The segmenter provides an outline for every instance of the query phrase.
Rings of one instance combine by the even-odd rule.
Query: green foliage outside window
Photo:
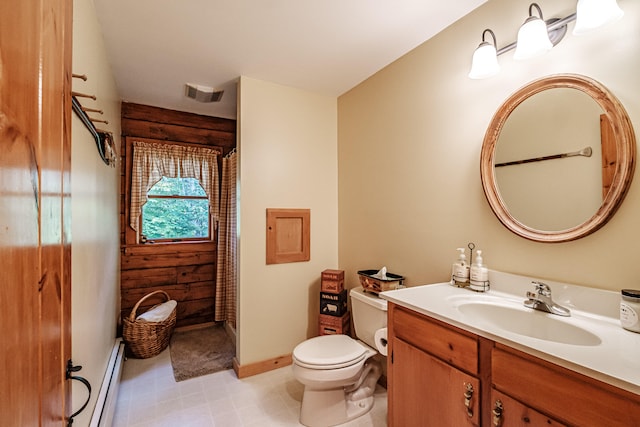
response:
[[[209,203],[205,193],[198,180],[191,178],[171,178],[163,177],[161,181],[155,184],[148,193],[148,200],[142,209],[142,233],[147,240],[164,239],[209,238],[210,234],[209,213]]]

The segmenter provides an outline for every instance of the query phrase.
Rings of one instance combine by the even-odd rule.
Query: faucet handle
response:
[[[551,296],[551,290],[549,286],[545,283],[537,281],[532,281],[532,283],[536,285],[536,292],[541,295],[547,296]]]

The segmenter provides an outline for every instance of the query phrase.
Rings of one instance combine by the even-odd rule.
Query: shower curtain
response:
[[[220,209],[218,235],[216,284],[215,297],[215,321],[226,321],[235,331],[236,325],[237,249],[236,188],[237,154],[234,150],[222,159],[222,178],[220,200]]]

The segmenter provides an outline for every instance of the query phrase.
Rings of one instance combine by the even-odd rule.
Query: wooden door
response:
[[[65,365],[70,356],[70,124],[71,32],[72,0],[2,0],[0,4],[0,275],[0,318],[2,344],[0,370],[0,426],[62,426],[69,412],[70,388],[65,379]]]
[[[426,426],[451,427],[478,426],[480,422],[480,380],[465,373],[397,338],[392,339],[393,361],[390,365],[392,380],[389,391],[389,402],[392,407],[389,421],[391,427],[422,427]],[[469,398],[469,410],[465,405],[465,393],[470,390],[467,387],[471,387]]]

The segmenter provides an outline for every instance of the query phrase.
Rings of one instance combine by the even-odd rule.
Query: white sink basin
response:
[[[572,317],[567,318],[527,308],[508,301],[493,301],[464,301],[456,304],[457,310],[469,319],[470,323],[482,324],[516,334],[542,340],[572,345],[585,346],[596,346],[601,344],[600,337],[572,323]]]
[[[381,293],[382,298],[402,307],[462,329],[497,343],[511,347],[640,395],[640,335],[622,328],[619,318],[620,292],[585,287],[490,270],[491,289],[486,292],[474,292],[468,289],[455,287],[446,282],[404,288]],[[571,317],[564,317],[542,312],[525,307],[526,292],[534,289],[532,282],[542,280],[552,288],[554,302],[571,309]]]

